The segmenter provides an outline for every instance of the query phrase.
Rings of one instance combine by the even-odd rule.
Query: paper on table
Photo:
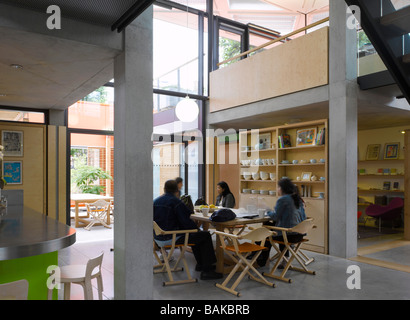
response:
[[[232,210],[236,215],[239,218],[249,218],[258,217],[258,214],[248,212],[246,209],[242,208],[238,209],[232,209]]]

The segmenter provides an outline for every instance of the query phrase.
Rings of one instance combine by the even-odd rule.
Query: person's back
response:
[[[171,193],[166,193],[154,200],[154,220],[159,226],[159,227],[165,231],[179,230],[196,229],[197,227],[195,223],[189,218],[190,214],[189,210],[181,200]],[[168,236],[165,238],[169,238],[172,236]]]
[[[160,228],[166,231],[181,230],[199,230],[189,234],[189,243],[193,244],[192,249],[194,255],[197,262],[196,270],[201,272],[201,280],[208,280],[219,279],[223,275],[213,271],[213,265],[216,261],[216,259],[211,236],[208,232],[200,231],[194,221],[190,219],[191,213],[184,203],[176,197],[178,190],[175,180],[169,180],[165,183],[164,190],[164,194],[154,200],[153,216],[154,220]],[[155,241],[165,245],[171,239],[171,235],[165,236],[155,236]],[[176,240],[178,244],[183,242],[184,237],[182,236]]]
[[[275,209],[272,213],[272,211],[268,212],[268,215],[275,221],[277,227],[287,228],[291,228],[297,225],[302,222],[301,215],[298,208],[295,207],[294,201],[291,195],[284,195],[279,198],[276,204]]]

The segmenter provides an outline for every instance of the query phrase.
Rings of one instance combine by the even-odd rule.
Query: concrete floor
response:
[[[214,286],[217,281],[204,281],[198,280],[198,283],[177,286],[163,287],[162,282],[166,279],[164,274],[154,274],[154,300],[234,300],[239,302],[243,300],[291,300],[295,299],[320,300],[379,300],[384,299],[405,300],[410,299],[410,273],[335,257],[308,252],[309,256],[314,257],[315,261],[308,268],[316,271],[316,275],[309,275],[289,270],[288,276],[294,281],[290,284],[274,280],[277,288],[271,288],[251,280],[244,278],[237,289],[243,295],[238,298]],[[85,263],[89,259],[104,251],[103,269],[104,299],[113,299],[113,257],[114,253],[109,250],[113,247],[112,235],[114,231],[99,227],[95,227],[89,232],[78,228],[77,241],[73,246],[60,251],[59,260],[60,265]],[[410,268],[410,245],[406,244],[397,248],[370,253],[371,258],[393,261],[406,265]],[[361,290],[349,290],[346,283],[351,274],[347,274],[347,268],[352,265],[360,266],[361,275]],[[72,300],[83,300],[82,288],[77,285],[72,285]],[[366,239],[359,242],[359,247],[363,248],[369,245],[374,245],[374,239]],[[401,235],[391,235],[386,238],[381,237],[375,241],[389,242],[395,239]],[[187,259],[193,271],[195,262],[192,254],[187,254]],[[259,270],[268,272],[273,263]],[[199,272],[191,271],[194,277],[199,277]],[[58,297],[62,300],[62,289]],[[96,289],[94,295],[95,300],[97,296]]]

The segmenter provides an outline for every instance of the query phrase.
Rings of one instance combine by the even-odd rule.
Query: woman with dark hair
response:
[[[218,195],[216,199],[216,206],[220,206],[226,208],[234,208],[235,206],[235,199],[232,193],[229,188],[228,184],[226,182],[222,181],[218,183],[216,188]]]
[[[306,216],[304,210],[304,204],[302,199],[299,194],[297,187],[292,183],[290,179],[285,178],[278,181],[277,193],[279,197],[273,211],[268,211],[267,213],[271,219],[275,222],[275,226],[285,228],[290,228],[294,227],[306,219]],[[269,256],[271,244],[268,240],[265,244],[266,250],[262,252],[257,261],[259,266],[264,266]],[[288,233],[287,236],[289,242],[298,242],[302,240],[304,235],[296,233]],[[272,238],[279,241],[283,241],[283,235],[279,235]],[[281,252],[285,247],[284,245],[280,245]],[[289,257],[289,252],[286,252],[285,256]]]
[[[178,188],[178,193],[177,197],[180,198],[181,198],[182,194],[181,190],[183,185],[183,179],[181,177],[177,177],[175,180],[177,184]]]

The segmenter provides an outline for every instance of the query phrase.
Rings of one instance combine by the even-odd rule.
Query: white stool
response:
[[[64,283],[64,300],[70,300],[71,288],[71,283],[78,284],[82,286],[84,290],[84,300],[93,300],[93,293],[91,281],[92,279],[96,278],[97,281],[99,300],[102,300],[103,285],[102,278],[101,269],[103,257],[103,252],[97,257],[89,260],[86,265],[72,265],[64,266],[60,268],[61,276],[60,280],[63,285]],[[51,295],[51,290],[49,290],[49,295]]]

